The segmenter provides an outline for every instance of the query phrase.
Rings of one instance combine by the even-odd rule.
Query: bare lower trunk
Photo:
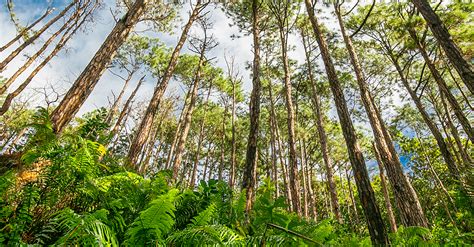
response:
[[[235,85],[236,81],[232,81],[232,104],[231,115],[232,113],[231,120],[231,158],[230,167],[229,182],[229,186],[232,190],[234,188],[236,177],[236,139],[235,134],[236,130],[235,125],[235,111],[236,98]],[[277,190],[278,192],[278,187]]]
[[[20,54],[20,52],[24,50],[27,46],[31,44],[38,38],[50,27],[66,14],[79,0],[74,0],[67,6],[57,15],[46,23],[41,29],[37,31],[29,38],[16,49],[0,63],[0,73],[1,71],[2,73],[10,61],[11,62],[16,56]]]
[[[474,74],[472,66],[469,63],[462,55],[461,51],[452,39],[450,34],[449,34],[448,30],[439,17],[431,7],[427,0],[411,0],[422,15],[428,24],[433,34],[445,52],[446,55],[457,71],[461,78],[472,94],[474,94]]]
[[[223,172],[225,164],[225,151],[226,137],[225,133],[226,129],[225,121],[227,113],[227,106],[226,106],[223,113],[222,121],[221,138],[220,157],[220,162],[218,170],[218,180],[223,180]]]
[[[247,146],[245,163],[242,181],[242,189],[246,189],[246,212],[249,213],[253,205],[252,198],[253,198],[254,188],[256,181],[254,180],[255,176],[253,173],[256,169],[257,162],[256,157],[258,137],[259,127],[260,103],[260,93],[261,89],[260,76],[260,44],[259,17],[258,12],[259,4],[259,0],[252,0],[252,25],[253,51],[254,55],[252,69],[252,84],[253,88],[251,93],[249,110],[250,116],[250,127]]]
[[[124,95],[129,83],[131,80],[133,76],[135,71],[132,71],[132,72],[128,74],[127,78],[125,79],[124,84],[117,98],[115,98],[113,103],[112,106],[109,111],[106,119],[106,123],[110,125],[113,119],[116,115],[117,114],[120,103]]]
[[[278,198],[280,197],[279,187],[278,174],[277,163],[277,159],[275,137],[274,129],[275,127],[274,125],[272,116],[270,114],[269,118],[270,134],[270,143],[271,153],[272,173],[272,179],[275,184],[275,190],[276,192],[275,197]],[[269,109],[269,112],[271,112],[271,109]]]
[[[353,208],[355,219],[356,224],[358,221],[359,223],[359,217],[355,200],[354,195],[354,193],[352,187],[352,183],[350,178],[349,173],[347,169],[345,169],[345,172],[348,185],[350,200],[351,200],[351,204]]]
[[[381,214],[375,198],[374,192],[371,186],[369,177],[363,155],[357,140],[356,134],[349,114],[342,88],[341,87],[325,40],[316,18],[314,14],[314,10],[310,0],[305,0],[305,3],[311,24],[319,46],[334,99],[342,130],[353,169],[361,203],[363,208],[372,242],[375,245],[389,245],[389,240]]]
[[[128,155],[128,164],[132,166],[136,165],[140,153],[148,135],[149,135],[154,117],[162,99],[164,93],[172,76],[177,63],[180,52],[187,38],[188,33],[192,25],[205,5],[201,5],[201,0],[198,0],[182,32],[178,42],[171,56],[169,63],[161,80],[156,88],[148,106],[145,112],[145,114],[137,130],[136,135],[133,140]]]
[[[127,14],[117,23],[112,31],[81,74],[76,80],[61,102],[51,115],[51,119],[54,131],[57,133],[61,132],[74,116],[90,94],[99,80],[101,76],[115,55],[117,50],[126,39],[133,28],[140,18],[145,8],[147,0],[136,0],[135,2]]]
[[[297,157],[296,147],[295,126],[295,116],[293,103],[292,96],[292,90],[290,70],[288,61],[287,50],[287,39],[282,26],[280,26],[280,40],[282,48],[282,56],[284,72],[285,100],[287,111],[288,144],[289,150],[289,159],[288,170],[290,182],[290,189],[292,197],[292,210],[299,215],[301,215],[300,195],[299,192],[300,188],[298,172]]]
[[[379,174],[381,181],[382,190],[384,197],[386,207],[387,211],[387,215],[389,220],[390,226],[390,228],[392,232],[396,232],[397,230],[397,226],[394,214],[392,209],[392,205],[390,199],[386,181],[385,178],[383,166],[380,155],[375,143],[373,143],[373,148],[377,162],[379,169]]]
[[[350,57],[350,60],[355,72],[357,81],[363,104],[370,122],[377,147],[380,154],[380,158],[387,170],[387,176],[391,184],[397,207],[398,207],[402,221],[405,226],[420,226],[427,227],[428,223],[420,203],[417,195],[403,172],[403,168],[390,135],[382,119],[382,117],[374,102],[365,79],[358,57],[352,44],[351,38],[347,35],[340,11],[335,3],[335,8],[343,38]]]
[[[332,162],[327,145],[327,137],[326,132],[324,128],[324,114],[321,109],[321,104],[319,95],[317,91],[316,85],[316,81],[314,80],[313,73],[312,65],[308,43],[306,40],[306,36],[302,31],[302,37],[306,58],[306,62],[308,70],[308,76],[310,81],[312,92],[312,100],[315,112],[320,147],[323,158],[327,178],[328,186],[332,203],[332,212],[339,223],[343,223],[340,211],[339,203],[337,195],[336,185],[333,178],[333,173]]]

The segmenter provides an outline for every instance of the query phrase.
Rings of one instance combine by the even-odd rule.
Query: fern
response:
[[[192,219],[192,226],[202,226],[210,224],[210,223],[213,219],[214,216],[215,218],[216,208],[215,204],[211,203],[204,211],[200,212],[197,216]]]
[[[132,224],[126,233],[127,236],[126,245],[132,246],[143,245],[147,245],[153,243],[159,243],[163,242],[165,236],[172,228],[175,222],[174,220],[175,216],[174,213],[175,209],[174,202],[178,194],[178,190],[174,189],[165,194],[160,196],[156,199],[149,203],[149,207],[140,213],[136,220]]]
[[[90,214],[82,215],[76,214],[72,209],[65,209],[57,214],[57,215],[52,221],[58,226],[56,227],[64,233],[55,243],[55,245],[65,245],[88,246],[119,246],[113,231],[106,225],[108,210],[102,209]]]
[[[169,236],[166,240],[166,244],[173,246],[245,246],[245,239],[226,226],[220,225],[211,225],[195,226],[193,225],[181,231],[176,232]]]

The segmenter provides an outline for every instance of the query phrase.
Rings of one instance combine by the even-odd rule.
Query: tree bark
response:
[[[256,181],[254,180],[255,176],[253,173],[256,169],[257,163],[256,157],[259,128],[260,102],[261,87],[260,76],[260,27],[258,11],[259,5],[260,4],[258,0],[252,0],[252,25],[253,47],[253,51],[254,55],[252,69],[252,89],[249,106],[250,120],[250,127],[247,145],[245,165],[242,182],[242,189],[245,189],[246,193],[246,212],[249,213],[253,205],[253,201],[252,200]]]
[[[363,104],[372,127],[374,138],[382,161],[387,171],[387,176],[391,184],[397,207],[398,207],[402,221],[405,226],[417,226],[428,227],[428,222],[425,216],[417,195],[412,186],[403,172],[403,167],[396,151],[391,137],[382,119],[383,119],[379,110],[376,106],[374,102],[365,79],[357,54],[353,46],[351,38],[347,35],[340,11],[336,3],[335,6],[335,11],[338,19],[341,32],[355,73]]]
[[[306,64],[308,71],[308,77],[310,81],[312,92],[312,102],[314,107],[319,140],[320,145],[321,153],[322,154],[326,172],[328,186],[330,194],[332,208],[332,212],[339,223],[343,223],[340,211],[339,201],[338,201],[336,185],[333,178],[333,171],[332,162],[327,145],[327,136],[326,132],[324,128],[324,114],[321,110],[321,101],[316,86],[316,82],[313,75],[313,71],[312,64],[310,56],[309,45],[305,37],[303,30],[301,34],[306,58]]]
[[[70,89],[56,109],[51,113],[51,119],[55,133],[60,133],[71,120],[90,94],[99,80],[104,71],[115,55],[117,50],[124,42],[135,25],[139,20],[145,9],[147,0],[136,0],[135,2],[129,11],[116,25],[97,52]]]
[[[46,23],[41,29],[36,32],[16,49],[5,58],[0,64],[0,72],[3,72],[8,64],[10,62],[22,51],[29,45],[31,44],[38,38],[51,26],[66,14],[79,0],[73,0],[70,4],[65,7],[60,13]]]
[[[363,155],[357,140],[356,134],[348,110],[343,92],[339,81],[325,40],[316,18],[314,14],[314,10],[310,0],[305,0],[305,3],[311,24],[319,46],[332,92],[335,102],[337,111],[346,143],[349,156],[353,169],[360,198],[363,208],[372,242],[375,245],[389,245],[389,240],[381,214],[375,198],[374,192],[371,186],[369,177]]]
[[[114,101],[109,111],[106,119],[106,123],[110,125],[115,115],[117,114],[120,103],[124,95],[129,83],[131,80],[135,72],[135,71],[130,72],[125,80],[121,90],[119,94],[115,100]]]
[[[387,215],[389,220],[391,232],[396,232],[397,230],[397,226],[394,214],[392,209],[392,205],[390,199],[386,181],[384,173],[384,170],[382,162],[380,155],[380,153],[375,143],[372,143],[373,148],[377,162],[379,169],[379,174],[381,181],[382,190],[384,197],[386,207],[387,211]]]
[[[472,67],[467,60],[463,58],[461,51],[458,47],[454,42],[448,30],[439,17],[431,7],[427,0],[411,0],[411,1],[422,15],[430,28],[433,34],[445,52],[446,55],[455,68],[458,73],[465,84],[471,93],[474,94],[474,73]]]
[[[188,33],[192,25],[202,10],[206,5],[201,5],[201,0],[197,0],[196,4],[185,26],[184,27],[178,42],[171,56],[171,58],[163,76],[160,82],[156,88],[148,106],[145,112],[145,114],[137,130],[136,135],[133,140],[127,157],[129,165],[134,166],[137,160],[142,148],[151,129],[152,122],[161,101],[164,93],[172,76],[177,63],[178,62],[179,54],[187,38]]]
[[[225,107],[222,118],[221,140],[220,155],[220,162],[218,170],[218,180],[223,180],[223,173],[225,162],[225,151],[226,133],[225,135],[226,127],[225,123],[227,112],[227,106],[225,106]]]
[[[231,117],[231,162],[230,167],[229,182],[229,186],[232,190],[234,188],[236,177],[236,138],[235,134],[236,130],[235,125],[235,120],[236,108],[235,110],[236,100],[235,84],[238,81],[232,80],[232,101],[231,112],[232,116]]]
[[[415,31],[412,27],[408,27],[408,31],[415,43],[424,60],[437,84],[440,90],[445,96],[448,102],[451,106],[453,111],[464,130],[468,136],[472,143],[474,143],[474,130],[471,125],[469,121],[462,111],[462,110],[456,99],[449,89],[447,84],[438,71],[433,63],[421,41],[419,40]]]

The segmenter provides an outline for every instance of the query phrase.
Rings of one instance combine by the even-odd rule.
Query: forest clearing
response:
[[[474,3],[467,1],[285,0],[189,1],[133,0],[4,0],[0,5],[0,246],[419,246],[474,246]]]

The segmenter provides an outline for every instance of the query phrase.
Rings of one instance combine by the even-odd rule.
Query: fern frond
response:
[[[205,225],[201,226],[191,226],[181,231],[176,232],[169,236],[166,240],[166,244],[173,246],[244,246],[245,244],[244,238],[236,233],[228,227],[221,225]]]
[[[214,203],[211,203],[205,210],[201,212],[196,216],[192,219],[192,225],[195,226],[201,226],[208,225],[213,219],[214,216],[215,218],[216,207]]]

